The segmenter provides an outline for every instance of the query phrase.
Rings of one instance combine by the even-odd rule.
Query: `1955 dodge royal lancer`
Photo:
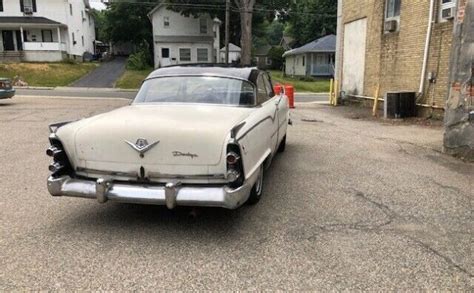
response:
[[[131,105],[89,118],[76,121],[50,125],[50,146],[46,153],[55,161],[48,167],[52,173],[47,181],[48,189],[53,196],[65,196],[97,199],[101,204],[108,201],[131,203],[165,205],[171,209],[177,206],[207,206],[234,209],[247,202],[256,203],[261,199],[265,167],[269,166],[274,155],[285,150],[287,127],[289,123],[289,112],[287,96],[275,94],[268,74],[255,68],[232,68],[213,65],[194,65],[169,67],[156,70],[148,76]]]

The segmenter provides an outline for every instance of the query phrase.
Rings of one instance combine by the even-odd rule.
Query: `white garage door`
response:
[[[361,95],[363,94],[365,60],[367,24],[367,18],[362,19],[345,24],[344,28],[343,73],[342,90],[348,94]]]

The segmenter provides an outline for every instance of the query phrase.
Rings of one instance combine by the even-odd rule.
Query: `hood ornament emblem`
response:
[[[129,141],[125,140],[126,143],[139,153],[142,158],[144,157],[144,153],[145,153],[159,143],[161,141],[152,142],[154,143],[149,144],[147,140],[142,138],[138,138],[135,144]]]

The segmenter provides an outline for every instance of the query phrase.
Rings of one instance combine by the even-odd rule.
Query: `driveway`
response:
[[[117,57],[110,61],[102,63],[100,66],[85,76],[75,82],[70,86],[74,87],[99,88],[113,88],[117,80],[118,80],[125,70],[126,58],[122,57]]]
[[[110,110],[127,104],[127,100],[99,99],[19,98],[0,103],[0,143],[2,147],[0,154],[0,291],[62,290],[151,291],[169,290],[178,291],[201,290],[223,291],[248,290],[309,290],[313,291],[354,290],[383,291],[472,291],[474,268],[472,249],[473,221],[472,209],[474,165],[461,162],[437,151],[442,141],[442,128],[383,123],[351,118],[343,109],[314,104],[302,105],[293,112],[294,126],[289,129],[287,151],[275,157],[272,167],[266,172],[263,198],[259,204],[232,211],[217,209],[200,209],[197,218],[190,218],[188,207],[169,211],[162,207],[107,203],[102,205],[93,200],[50,197],[46,188],[49,159],[45,154],[48,143],[47,125],[52,122],[76,119]]]

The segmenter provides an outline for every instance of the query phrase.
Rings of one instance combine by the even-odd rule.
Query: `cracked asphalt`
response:
[[[217,209],[200,209],[196,218],[189,217],[190,208],[169,211],[162,207],[118,204],[101,205],[92,200],[50,197],[46,188],[47,168],[49,161],[44,152],[48,145],[48,123],[88,116],[128,104],[126,100],[100,99],[16,98],[10,101],[0,101],[0,146],[0,291],[53,290],[229,290],[414,290],[473,291],[473,203],[474,165],[441,154],[442,128],[402,125],[351,118],[348,108],[333,108],[321,105],[301,105],[293,112],[294,126],[289,129],[287,151],[276,157],[265,178],[264,196],[259,204],[232,211]]]

